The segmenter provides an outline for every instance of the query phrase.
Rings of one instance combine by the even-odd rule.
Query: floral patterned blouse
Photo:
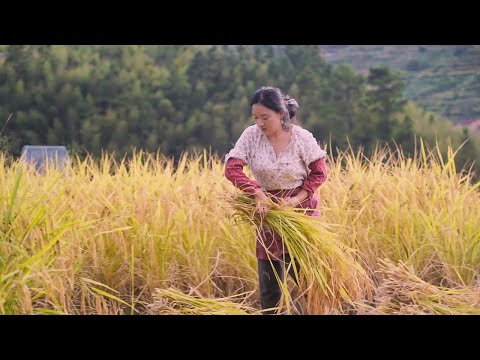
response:
[[[245,129],[232,150],[225,157],[226,164],[225,175],[235,186],[247,193],[253,193],[257,188],[261,188],[275,197],[295,196],[302,189],[307,190],[308,196],[298,207],[312,209],[308,211],[306,215],[318,217],[320,213],[316,209],[318,205],[317,188],[326,180],[327,170],[324,159],[326,152],[322,150],[313,136],[310,132],[296,125],[292,125],[292,135],[290,143],[277,157],[270,142],[256,124]],[[279,235],[268,229],[260,228],[257,234],[256,256],[261,259],[281,259],[283,254],[288,252]],[[244,165],[248,165],[257,182],[249,179],[243,171]]]
[[[292,189],[302,185],[309,172],[308,165],[312,162],[326,156],[326,152],[321,149],[313,135],[308,131],[296,125],[292,125],[292,136],[289,145],[281,152],[277,159],[272,145],[260,128],[256,125],[252,125],[245,129],[232,150],[226,156],[225,161],[232,157],[242,160],[247,163],[257,181],[264,190],[285,189]]]

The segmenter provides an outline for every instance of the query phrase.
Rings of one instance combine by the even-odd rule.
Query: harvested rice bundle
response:
[[[380,260],[380,273],[383,274],[384,280],[377,290],[373,306],[364,306],[364,313],[377,314],[435,314],[450,315],[473,314],[480,314],[480,292],[478,287],[451,288],[435,286],[426,282],[415,275],[413,268],[400,261],[396,265],[390,260]]]
[[[373,285],[354,250],[339,241],[329,225],[317,219],[305,215],[306,209],[285,208],[272,203],[265,219],[261,220],[255,212],[255,200],[243,194],[239,194],[229,201],[235,211],[235,216],[242,221],[247,221],[254,225],[258,231],[260,227],[265,226],[273,228],[282,238],[291,258],[298,264],[301,271],[301,276],[308,286],[308,307],[310,312],[335,312],[346,307],[350,308],[361,299],[371,297]],[[294,273],[298,274],[297,270],[294,265]]]
[[[197,297],[186,294],[174,288],[156,289],[152,296],[156,301],[150,305],[151,313],[176,314],[211,315],[240,315],[259,314],[259,311],[241,303],[230,301],[232,299],[244,295],[243,293],[235,296],[214,299]]]

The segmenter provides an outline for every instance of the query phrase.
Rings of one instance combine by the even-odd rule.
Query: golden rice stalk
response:
[[[186,294],[172,287],[167,289],[156,289],[152,295],[155,300],[153,304],[149,305],[151,312],[155,314],[180,314],[203,315],[238,315],[261,314],[258,310],[237,302],[229,301],[231,299],[244,295],[244,294],[222,298],[213,299],[196,297],[191,295]]]
[[[305,209],[284,208],[272,203],[266,217],[263,222],[255,211],[255,201],[241,193],[229,200],[235,211],[235,216],[242,221],[248,221],[258,229],[262,225],[271,227],[280,234],[291,257],[300,267],[300,278],[304,278],[308,284],[307,296],[309,312],[315,312],[327,313],[353,306],[358,301],[366,297],[371,298],[373,285],[354,250],[342,243],[328,224],[304,214]]]
[[[480,289],[470,287],[456,288],[438,287],[428,283],[416,276],[412,266],[408,266],[399,260],[396,266],[391,260],[380,260],[380,272],[384,278],[382,283],[377,290],[373,306],[365,306],[365,313],[374,314],[433,314],[450,315],[473,314],[480,314]]]

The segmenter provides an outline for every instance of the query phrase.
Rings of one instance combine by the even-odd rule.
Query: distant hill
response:
[[[325,59],[330,63],[348,62],[358,71],[367,74],[370,67],[384,64],[400,71],[406,84],[405,97],[416,102],[426,110],[435,112],[447,117],[453,121],[458,122],[480,118],[480,45],[320,45]]]

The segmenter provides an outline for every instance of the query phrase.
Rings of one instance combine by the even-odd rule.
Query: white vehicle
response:
[[[70,161],[70,157],[67,150],[65,146],[44,146],[26,145],[22,147],[21,155],[21,159],[29,165],[35,167],[36,171],[44,175],[47,167],[54,167],[60,170],[64,169],[69,161]]]

